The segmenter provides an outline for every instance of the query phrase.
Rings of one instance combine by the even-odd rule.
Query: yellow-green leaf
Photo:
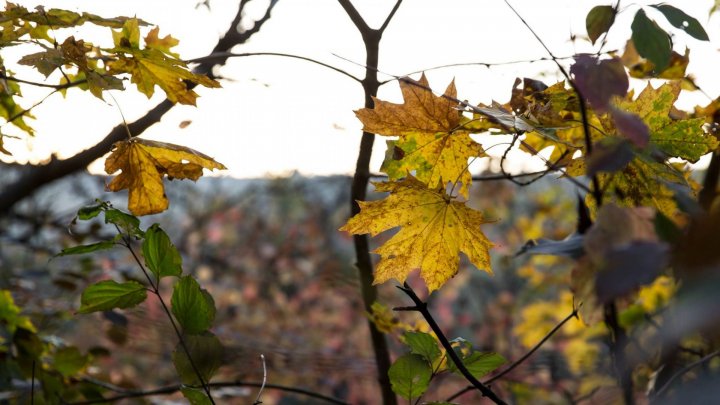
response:
[[[488,249],[493,246],[480,229],[481,225],[487,222],[481,213],[468,207],[464,203],[455,201],[444,192],[442,187],[432,190],[411,175],[402,181],[381,183],[375,183],[376,191],[392,193],[382,201],[368,202],[359,201],[361,212],[340,229],[353,234],[376,234],[397,227],[402,227],[400,231],[374,252],[382,256],[376,272],[374,284],[379,284],[394,278],[402,283],[411,271],[420,269],[421,275],[430,291],[436,290],[457,273],[459,264],[459,255],[462,251],[474,265],[483,270],[492,273]]]
[[[206,155],[188,148],[172,144],[134,138],[132,139],[115,143],[113,152],[105,162],[105,170],[109,175],[121,170],[123,171],[107,185],[109,191],[129,190],[129,196],[128,209],[135,215],[139,216],[163,212],[169,204],[164,192],[163,175],[172,178],[197,180],[202,174],[203,167],[211,170],[227,168]]]
[[[399,136],[394,146],[403,150],[402,159],[386,161],[383,167],[391,179],[401,178],[413,172],[417,179],[433,187],[440,182],[462,183],[459,189],[460,194],[467,196],[472,179],[468,169],[468,159],[485,156],[482,146],[470,138],[470,131],[464,128],[462,124],[467,121],[458,110],[458,103],[454,100],[457,94],[454,82],[450,83],[443,96],[434,96],[424,74],[417,83],[401,79],[400,85],[404,100],[404,104],[396,104],[375,99],[375,107],[371,109],[366,108],[356,111],[356,115],[364,123],[364,130],[385,136]]]

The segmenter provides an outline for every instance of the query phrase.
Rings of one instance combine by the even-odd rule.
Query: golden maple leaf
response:
[[[374,283],[378,284],[394,278],[402,283],[411,271],[419,268],[422,276],[430,291],[437,289],[457,273],[459,265],[459,253],[463,252],[475,266],[492,274],[488,250],[493,245],[481,231],[480,226],[487,222],[480,212],[467,207],[465,203],[456,201],[446,194],[441,186],[433,190],[412,176],[408,176],[404,180],[392,182],[375,183],[376,192],[392,192],[385,200],[369,202],[358,201],[362,211],[352,218],[340,230],[355,234],[369,233],[374,235],[396,227],[402,227],[400,231],[374,252],[382,256],[376,271]]]
[[[170,179],[190,179],[194,181],[202,176],[203,168],[212,169],[227,169],[224,165],[201,153],[182,146],[136,138],[115,143],[113,152],[107,159],[105,163],[105,171],[110,175],[120,170],[123,171],[107,185],[107,189],[112,192],[129,189],[128,209],[135,215],[140,216],[158,213],[167,209],[169,203],[164,193],[163,176],[167,175]]]
[[[385,161],[383,168],[391,179],[403,178],[412,170],[417,179],[432,186],[441,183],[461,181],[460,194],[467,197],[472,178],[468,170],[468,159],[485,156],[482,146],[471,139],[469,130],[465,129],[462,124],[469,120],[462,115],[458,109],[455,84],[451,82],[443,96],[435,96],[430,89],[424,73],[417,83],[401,80],[400,85],[405,104],[397,104],[374,99],[375,105],[374,109],[362,108],[355,113],[364,125],[363,130],[385,136],[398,136],[399,140],[393,145],[403,151],[401,159]]]

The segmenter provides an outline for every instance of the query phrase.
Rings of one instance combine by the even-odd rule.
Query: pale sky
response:
[[[232,58],[220,73],[229,80],[222,80],[223,89],[199,89],[198,107],[177,106],[143,134],[144,138],[182,144],[216,158],[230,169],[220,175],[243,177],[286,174],[295,170],[307,175],[350,174],[354,169],[362,127],[352,111],[362,107],[363,95],[361,85],[331,70],[302,61],[276,57]],[[548,55],[501,0],[405,0],[381,41],[380,70],[397,76],[439,65],[469,62],[502,62],[540,58]],[[88,93],[71,89],[65,99],[56,94],[34,110],[37,136],[26,141],[5,141],[20,162],[45,160],[52,152],[66,158],[102,139],[120,120],[118,106],[131,122],[164,98],[160,88],[150,101],[127,82],[127,92],[113,92],[117,104],[108,96],[105,104]],[[365,57],[360,36],[336,0],[280,0],[263,29],[235,52],[284,52],[313,58],[362,76],[362,68],[333,55],[362,63]],[[186,59],[207,55],[234,15],[235,1],[211,1],[211,10],[195,8],[196,0],[62,0],[18,1],[30,9],[37,5],[91,12],[108,17],[119,15],[136,16],[159,26],[161,35],[171,34],[181,41],[176,50]],[[460,97],[473,103],[508,100],[514,77],[535,77],[551,83],[561,78],[552,62],[491,67],[476,66],[439,69],[427,73],[431,86],[440,94],[454,77]],[[516,7],[558,57],[597,50],[586,41],[569,42],[570,34],[585,35],[585,16],[592,6],[611,2],[567,0],[511,0]],[[691,49],[691,64],[688,70],[711,97],[720,96],[720,82],[715,78],[720,60],[716,38],[720,38],[717,15],[708,21],[712,0],[686,2],[669,1],[701,21],[712,41],[706,44],[680,33],[674,37],[675,50],[682,52],[687,44]],[[370,24],[379,27],[395,0],[355,0],[356,6]],[[637,6],[632,6],[620,15],[609,36],[608,50],[620,48],[629,36],[629,25]],[[58,30],[58,42],[71,35],[102,45],[112,44],[108,29]],[[42,81],[45,77],[12,64],[28,50],[3,49],[3,60],[22,79]],[[541,161],[519,152],[511,156],[513,170],[529,170],[543,166]],[[401,103],[397,82],[382,86],[379,97]],[[682,95],[680,107],[687,108],[710,101],[698,93]],[[32,105],[47,94],[47,89],[26,88],[24,106]],[[384,155],[385,138],[377,138],[371,169],[377,171]],[[478,138],[486,148],[504,139],[484,137]],[[102,170],[101,160],[91,166],[94,173]],[[179,123],[191,119],[192,125],[180,130]],[[639,1],[632,4],[652,4],[656,2]],[[260,13],[263,7],[247,7]],[[664,28],[671,28],[667,22],[659,21]],[[58,77],[51,76],[50,83],[57,83]],[[499,146],[490,152],[503,153]],[[550,77],[537,76],[549,71]]]

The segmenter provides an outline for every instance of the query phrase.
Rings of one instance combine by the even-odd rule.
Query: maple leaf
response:
[[[170,178],[197,180],[202,174],[203,168],[212,169],[227,169],[224,165],[201,153],[182,146],[166,143],[135,138],[115,143],[113,152],[107,159],[105,163],[105,171],[111,175],[119,170],[123,171],[107,185],[107,189],[112,192],[129,189],[129,197],[128,208],[135,215],[139,216],[152,214],[161,212],[167,209],[169,203],[164,193],[163,176],[167,175]]]
[[[131,82],[137,85],[138,90],[150,98],[154,93],[155,85],[158,85],[166,94],[169,101],[184,104],[195,105],[198,96],[185,81],[211,88],[221,87],[218,82],[206,76],[196,74],[187,69],[187,64],[173,55],[168,49],[175,44],[176,40],[169,36],[159,39],[157,30],[151,31],[145,39],[146,45],[145,49],[140,49],[140,35],[138,21],[133,18],[126,22],[121,31],[113,31],[113,37],[115,45],[114,52],[125,53],[116,60],[107,63],[111,74],[129,73],[131,77]]]
[[[430,189],[422,182],[410,175],[403,180],[394,182],[375,183],[376,191],[392,193],[385,200],[369,202],[357,201],[362,211],[352,218],[340,230],[355,234],[369,233],[374,235],[396,227],[402,227],[400,231],[374,252],[382,256],[376,271],[374,283],[379,284],[394,278],[402,283],[411,271],[420,268],[421,275],[430,291],[436,290],[457,273],[459,264],[459,253],[463,252],[474,265],[492,274],[488,250],[493,245],[481,231],[480,226],[487,222],[480,212],[467,207],[464,203],[452,200],[444,191],[441,184],[436,190]]]
[[[457,108],[455,84],[451,82],[443,96],[435,96],[429,88],[428,80],[423,73],[419,81],[400,80],[400,86],[404,101],[402,105],[374,99],[375,105],[374,109],[364,108],[355,112],[364,126],[363,130],[385,136],[399,136],[394,146],[402,150],[402,158],[386,161],[383,168],[392,180],[404,177],[413,171],[416,178],[425,183],[431,185],[461,182],[460,194],[467,197],[472,178],[468,170],[468,159],[485,156],[482,146],[470,138],[470,131],[463,127],[463,123],[468,121]]]

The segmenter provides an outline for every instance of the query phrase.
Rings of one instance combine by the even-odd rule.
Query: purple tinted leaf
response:
[[[648,144],[650,135],[648,126],[636,115],[612,107],[610,111],[616,128],[618,132],[629,140],[638,147],[643,148]]]
[[[604,269],[597,274],[596,281],[596,293],[600,302],[608,302],[623,296],[639,287],[650,283],[656,279],[667,265],[668,255],[667,245],[653,242],[639,241],[612,250],[607,254]]]
[[[601,112],[605,111],[610,107],[609,103],[613,96],[618,96],[622,97],[626,95],[629,85],[627,74],[619,58],[599,60],[594,56],[584,54],[576,57],[575,64],[571,67],[570,72],[574,77],[574,82],[582,94],[596,111]]]
[[[591,177],[595,175],[599,172],[614,172],[623,169],[634,157],[634,153],[627,141],[619,140],[616,138],[606,138],[605,140],[594,145],[593,153],[586,158],[586,174]]]
[[[583,241],[583,235],[575,233],[560,241],[542,238],[535,240],[530,240],[516,253],[516,257],[522,254],[564,256],[576,259],[582,257],[584,254]]]

